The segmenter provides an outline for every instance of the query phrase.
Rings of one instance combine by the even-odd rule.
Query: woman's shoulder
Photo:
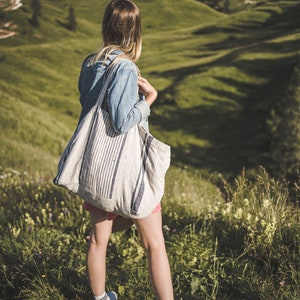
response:
[[[118,72],[132,72],[138,75],[138,68],[134,62],[128,58],[116,58],[115,64]]]
[[[82,63],[82,66],[90,64],[90,63],[92,59],[95,55],[95,53],[90,53],[92,54],[87,55],[84,59]]]

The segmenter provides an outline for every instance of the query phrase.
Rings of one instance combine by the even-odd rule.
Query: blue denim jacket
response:
[[[120,134],[125,133],[134,126],[139,123],[148,131],[148,123],[147,118],[150,114],[150,108],[148,104],[145,100],[144,96],[138,94],[138,73],[136,65],[130,59],[120,59],[114,67],[114,72],[111,79],[106,96],[103,103],[102,108],[109,111],[114,129]],[[120,51],[116,51],[108,57],[104,64],[100,59],[96,64],[90,65],[89,61],[92,55],[88,56],[83,62],[78,83],[78,87],[80,94],[80,101],[82,108],[82,110],[79,122],[83,117],[94,105],[99,95],[105,79],[105,72],[110,63],[115,59],[117,55],[121,53]]]

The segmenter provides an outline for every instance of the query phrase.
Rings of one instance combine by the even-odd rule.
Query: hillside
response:
[[[98,1],[89,1],[89,6],[78,3],[75,7],[75,11],[78,25],[75,34],[58,25],[57,20],[63,21],[67,15],[68,1],[43,1],[42,13],[39,28],[31,27],[28,21],[32,16],[28,5],[9,15],[19,26],[19,34],[16,38],[1,40],[0,53],[1,72],[0,76],[1,118],[1,129],[0,138],[1,142],[0,161],[0,166],[32,171],[53,171],[56,167],[57,159],[73,129],[79,112],[77,81],[81,63],[86,54],[96,50],[100,42],[99,34],[100,28],[100,21],[104,4]],[[208,8],[192,1],[182,1],[175,10],[171,10],[169,1],[165,1],[164,7],[153,4],[153,11],[147,3],[141,5],[142,13],[147,11],[144,22],[145,32],[155,32],[162,27],[166,30],[178,25],[178,20],[169,21],[165,24],[160,23],[166,20],[172,20],[172,15],[182,16],[182,26],[189,26],[197,22],[198,15],[205,15],[205,21],[209,18],[216,18],[219,14]],[[185,12],[181,9],[185,3],[192,14],[188,18],[184,18]],[[155,17],[159,10],[161,18]],[[150,10],[155,15],[148,15]]]
[[[228,0],[236,5],[231,15],[221,14],[195,0],[136,0],[142,11],[144,24],[143,53],[139,66],[144,76],[159,89],[159,97],[153,106],[150,121],[152,134],[172,145],[172,165],[167,173],[165,191],[162,205],[163,231],[170,263],[175,299],[212,300],[300,299],[300,233],[299,184],[293,187],[275,177],[258,164],[268,164],[272,142],[269,133],[272,116],[276,115],[278,106],[287,107],[300,115],[299,106],[290,106],[289,99],[296,99],[300,105],[300,0],[262,0],[256,7],[250,5],[243,11],[238,0]],[[0,13],[0,23],[11,21],[18,34],[12,38],[0,39],[0,277],[1,299],[92,299],[86,272],[86,251],[90,236],[90,219],[83,209],[81,199],[65,189],[57,188],[52,182],[60,154],[75,127],[80,109],[78,100],[77,79],[82,59],[99,46],[99,23],[106,1],[91,0],[73,1],[77,22],[76,32],[69,32],[62,24],[67,17],[70,0],[41,0],[42,12],[38,29],[30,25],[31,11],[28,0],[21,9],[4,16]],[[137,230],[134,226],[128,230],[112,234],[108,245],[106,290],[115,290],[121,299],[154,299],[147,269],[146,255],[141,246]],[[293,138],[293,134],[284,127],[283,134]],[[300,136],[300,122],[297,127]]]
[[[175,148],[175,160],[188,165],[196,166],[209,172],[215,170],[227,174],[231,172],[239,172],[243,167],[252,168],[264,163],[266,154],[269,150],[264,132],[272,108],[284,90],[289,80],[293,68],[299,61],[300,31],[299,21],[300,11],[300,4],[295,1],[278,2],[259,7],[252,11],[242,12],[193,29],[192,35],[169,42],[173,48],[179,49],[171,60],[160,65],[161,71],[150,73],[157,78],[168,82],[167,87],[162,89],[161,98],[171,105],[165,105],[163,109],[157,112],[154,123],[159,125],[158,133],[164,127],[163,135],[165,139],[170,141]],[[167,56],[167,47],[162,53]],[[157,40],[152,42],[160,44]]]
[[[300,42],[299,1],[278,1],[229,16],[218,13],[196,1],[187,0],[174,3],[166,1],[136,1],[140,7],[143,17],[144,37],[143,54],[139,64],[143,74],[158,88],[160,96],[152,112],[151,122],[152,133],[173,146],[173,164],[186,165],[198,168],[204,174],[215,171],[231,174],[239,171],[244,166],[251,168],[260,163],[258,154],[261,141],[256,135],[266,115],[257,114],[257,102],[270,102],[279,92],[296,62]],[[73,4],[78,23],[76,32],[71,32],[59,25],[58,21],[63,22],[67,15],[69,1],[43,1],[39,28],[33,28],[29,23],[31,12],[28,4],[9,16],[19,25],[19,35],[11,39],[2,40],[0,46],[0,97],[1,133],[0,166],[14,168],[31,172],[40,171],[51,173],[55,171],[57,160],[76,123],[79,112],[77,81],[80,64],[85,55],[97,49],[99,43],[100,21],[105,3],[90,0],[88,6],[82,2]]]

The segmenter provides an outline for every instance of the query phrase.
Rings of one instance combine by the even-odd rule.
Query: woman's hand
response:
[[[145,96],[145,99],[149,105],[150,107],[152,104],[156,99],[158,94],[156,90],[146,79],[142,77],[138,77],[138,81],[139,93]]]

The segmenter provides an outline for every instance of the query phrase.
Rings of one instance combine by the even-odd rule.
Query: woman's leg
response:
[[[90,284],[93,294],[97,296],[103,294],[105,290],[106,264],[106,254],[107,246],[112,229],[113,220],[107,220],[105,215],[92,212],[90,212],[91,227],[91,231],[89,247],[87,253],[87,271]]]
[[[152,282],[152,284],[158,299],[161,300],[174,300],[172,282],[169,263],[165,247],[165,243],[163,234],[162,229],[162,219],[161,212],[157,212],[144,219],[138,219],[134,220],[139,232],[142,243],[146,251],[148,260],[149,271]]]

